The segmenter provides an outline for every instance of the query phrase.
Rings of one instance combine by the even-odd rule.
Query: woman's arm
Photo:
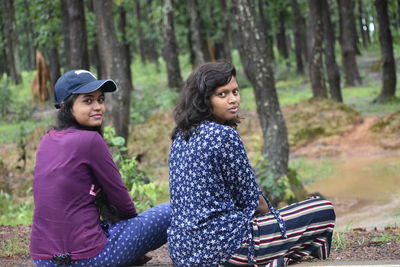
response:
[[[262,194],[260,194],[258,207],[257,208],[255,212],[255,214],[261,214],[268,213],[269,211],[269,209],[266,201]]]

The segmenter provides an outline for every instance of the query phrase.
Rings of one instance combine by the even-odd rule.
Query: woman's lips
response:
[[[228,108],[229,112],[233,113],[237,113],[239,108],[238,107],[234,107],[229,109]]]
[[[96,119],[98,119],[102,118],[102,114],[97,114],[90,116],[94,118]]]

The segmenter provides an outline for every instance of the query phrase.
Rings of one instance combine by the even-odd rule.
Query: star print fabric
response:
[[[215,266],[228,260],[241,246],[251,232],[251,221],[258,204],[260,193],[241,138],[233,128],[208,121],[205,121],[199,125],[188,141],[185,141],[179,133],[172,144],[169,157],[171,212],[172,220],[168,233],[169,253],[176,267],[185,266]]]

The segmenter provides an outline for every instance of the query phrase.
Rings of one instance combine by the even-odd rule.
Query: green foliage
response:
[[[343,249],[347,248],[348,244],[348,241],[347,234],[349,231],[351,227],[351,225],[350,223],[345,226],[344,231],[340,232],[334,232],[333,235],[332,244],[332,248],[335,250]]]
[[[144,172],[138,166],[135,158],[129,158],[126,153],[127,149],[125,145],[125,141],[123,137],[116,136],[115,129],[109,126],[104,129],[104,137],[108,144],[113,150],[113,157],[118,166],[125,185],[128,189],[138,211],[141,212],[155,205],[157,197],[158,191],[157,187],[153,182],[149,182]]]
[[[18,225],[20,224],[27,225],[31,224],[33,213],[33,200],[31,197],[26,199],[17,201],[16,199],[6,192],[0,189],[0,225]],[[30,189],[26,193],[31,195],[31,187]]]
[[[306,192],[303,186],[302,182],[299,178],[297,172],[294,170],[289,170],[288,174],[282,177],[276,178],[270,169],[270,164],[262,155],[255,165],[255,173],[259,183],[259,185],[264,194],[266,195],[273,205],[278,206],[281,202],[287,203],[291,203],[305,199],[306,195]]]

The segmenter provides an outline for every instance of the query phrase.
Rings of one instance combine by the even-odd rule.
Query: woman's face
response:
[[[218,87],[215,89],[213,94],[210,99],[211,104],[212,108],[212,113],[219,123],[224,123],[225,121],[234,119],[238,117],[238,113],[240,104],[240,100],[239,87],[237,83],[236,78],[233,76],[228,84]]]
[[[83,126],[90,127],[94,127],[101,126],[103,118],[105,111],[105,98],[104,94],[102,90],[98,90],[90,93],[80,94],[75,100],[72,107],[72,114],[78,123]]]

